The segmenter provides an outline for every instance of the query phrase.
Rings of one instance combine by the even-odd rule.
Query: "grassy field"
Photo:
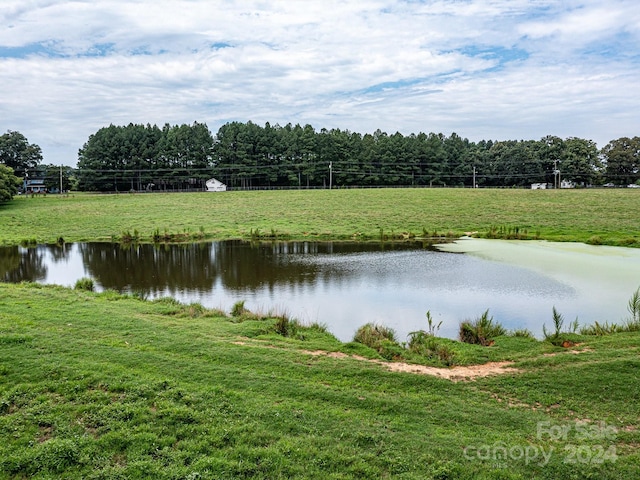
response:
[[[0,479],[49,478],[131,479],[341,478],[464,479],[640,479],[640,333],[571,336],[576,345],[563,347],[525,337],[500,336],[482,346],[428,337],[426,349],[410,352],[403,346],[383,342],[376,350],[357,343],[342,343],[316,326],[292,328],[285,320],[238,312],[235,316],[165,299],[151,302],[109,291],[101,293],[51,286],[0,283]],[[23,197],[0,207],[0,244],[137,239],[144,241],[243,238],[341,239],[372,240],[478,232],[478,236],[538,238],[640,247],[640,193],[636,190],[576,190],[572,191],[383,189],[369,190],[228,192],[223,194],[86,195]],[[484,377],[475,376],[489,367],[503,373]]]
[[[67,241],[110,240],[136,236],[145,242],[155,239],[214,239],[264,237],[268,238],[377,240],[381,238],[403,238],[413,236],[461,235],[465,232],[476,232],[480,236],[507,238],[535,238],[640,247],[640,189],[561,190],[557,191],[461,189],[366,189],[360,190],[268,191],[211,193],[94,195],[74,194],[69,196],[19,197],[9,204],[0,205],[0,244],[18,244],[22,242],[55,243],[60,237]]]
[[[471,380],[453,381],[429,375],[390,372],[384,362],[373,363],[378,353],[359,344],[343,344],[316,328],[299,329],[293,339],[276,334],[277,320],[250,316],[233,317],[192,305],[180,305],[167,299],[151,302],[110,292],[95,293],[52,286],[0,284],[0,478],[185,479],[253,478],[562,479],[640,479],[639,368],[640,343],[636,333],[580,338],[580,345],[567,349],[527,338],[499,337],[491,347],[466,345],[467,362],[512,361],[510,373]]]

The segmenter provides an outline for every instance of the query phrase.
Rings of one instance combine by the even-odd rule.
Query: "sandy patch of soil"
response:
[[[552,357],[556,356],[560,354],[579,354],[591,352],[593,351],[591,348],[587,347],[584,348],[579,350],[574,349],[563,351],[565,352],[549,353],[543,354],[544,357]]]
[[[447,367],[435,367],[399,362],[390,362],[374,359],[370,359],[357,355],[351,355],[341,352],[332,352],[321,350],[299,350],[300,353],[313,356],[324,356],[329,358],[344,359],[351,359],[380,365],[392,372],[400,372],[434,376],[452,381],[467,381],[489,376],[494,375],[513,373],[517,373],[521,370],[511,367],[514,362],[491,362],[479,365]],[[258,342],[239,340],[231,343],[242,346],[250,345],[259,346],[265,348],[279,348],[274,346],[261,344]],[[575,353],[582,353],[582,351],[578,351]]]
[[[491,362],[480,365],[449,367],[451,368],[425,366],[400,362],[386,362],[379,360],[367,358],[355,355],[350,355],[340,352],[328,352],[320,350],[312,351],[303,350],[302,353],[314,356],[326,356],[332,358],[352,358],[358,360],[381,365],[393,372],[401,372],[435,376],[453,381],[471,380],[492,375],[520,372],[518,369],[510,367],[513,362]]]

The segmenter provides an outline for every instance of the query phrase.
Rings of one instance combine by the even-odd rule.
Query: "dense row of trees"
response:
[[[537,140],[481,141],[476,143],[455,134],[418,133],[406,136],[399,133],[389,134],[379,131],[363,134],[337,129],[316,131],[311,125],[278,125],[231,122],[222,126],[214,137],[205,124],[195,122],[191,125],[148,125],[107,126],[92,134],[79,152],[77,169],[41,164],[42,154],[39,146],[29,143],[21,133],[10,131],[0,137],[0,163],[7,167],[0,171],[0,191],[5,199],[15,194],[16,182],[11,175],[19,176],[21,185],[28,178],[43,177],[48,190],[69,189],[74,179],[74,187],[89,191],[169,190],[203,189],[205,181],[214,176],[233,188],[361,186],[473,186],[527,186],[532,183],[560,184],[560,178],[581,185],[615,184],[625,185],[640,182],[640,137],[614,139],[600,150],[591,140],[550,136]]]
[[[262,126],[252,123],[231,122],[223,125],[213,138],[204,124],[159,127],[149,125],[109,126],[94,134],[80,151],[78,173],[81,190],[120,190],[201,188],[207,178],[214,176],[233,188],[358,186],[471,186],[475,183],[479,186],[525,186],[539,182],[556,185],[562,178],[582,186],[610,182],[620,186],[636,182],[640,176],[640,137],[615,139],[600,151],[592,140],[549,136],[536,140],[471,142],[455,134],[388,134],[379,130],[371,134],[363,134],[337,129],[316,131],[311,125]]]
[[[221,180],[232,186],[244,187],[261,186],[284,186],[379,185],[472,186],[474,181],[480,186],[523,186],[535,182],[554,182],[557,178],[557,170],[562,169],[562,178],[585,184],[595,183],[601,176],[603,168],[596,145],[591,141],[574,138],[564,140],[557,137],[546,137],[539,141],[471,142],[454,134],[448,137],[435,133],[404,136],[399,133],[389,135],[380,131],[365,135],[336,129],[317,132],[310,126],[260,126],[250,123],[227,123],[218,132],[214,149],[214,170]]]
[[[77,173],[78,185],[81,190],[96,191],[119,191],[153,189],[184,189],[195,188],[202,189],[206,180],[212,176],[214,139],[206,125],[197,122],[192,125],[171,126],[167,124],[162,129],[154,125],[145,125],[111,126],[99,130],[91,136],[79,152]]]

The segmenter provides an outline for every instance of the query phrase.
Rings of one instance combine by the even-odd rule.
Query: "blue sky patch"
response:
[[[63,57],[56,49],[45,43],[34,43],[16,47],[0,46],[0,58],[13,58],[22,59],[34,56]]]
[[[525,60],[529,57],[529,53],[523,49],[513,48],[507,48],[500,46],[489,46],[471,45],[457,50],[460,53],[466,56],[475,57],[479,57],[487,59],[495,59],[502,63],[514,61]]]

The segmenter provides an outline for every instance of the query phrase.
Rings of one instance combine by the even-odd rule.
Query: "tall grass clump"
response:
[[[427,319],[428,331],[422,330],[410,332],[407,344],[409,351],[428,358],[435,358],[439,360],[445,365],[450,366],[455,364],[455,354],[453,350],[436,337],[442,322],[436,324],[433,320],[429,310],[426,314]]]
[[[241,301],[237,301],[232,307],[230,313],[232,317],[240,317],[249,313],[249,310],[245,308],[245,302],[246,301],[242,300]]]
[[[581,328],[580,333],[584,335],[594,335],[601,336],[615,333],[640,331],[640,286],[633,294],[628,302],[627,309],[632,316],[623,324],[619,324],[606,322],[603,325],[596,321],[593,325]]]
[[[467,320],[460,323],[459,338],[463,343],[476,344],[484,346],[489,346],[493,344],[496,337],[506,335],[507,331],[503,326],[493,320],[489,315],[488,308],[481,316],[472,321]]]
[[[508,335],[512,337],[518,338],[522,338],[535,339],[535,335],[529,330],[525,328],[526,329],[516,329],[512,331],[508,332]]]
[[[630,299],[627,308],[631,316],[630,320],[629,320],[628,324],[635,324],[640,330],[640,286],[634,293]]]
[[[570,325],[570,330],[562,332],[562,330],[564,323],[564,318],[562,314],[558,312],[554,306],[552,309],[552,318],[554,326],[553,334],[546,330],[546,325],[543,324],[543,334],[546,341],[548,341],[554,345],[566,347],[571,346],[575,344],[575,338],[572,338],[571,334],[575,334],[578,329],[579,325],[577,317]]]
[[[276,321],[274,325],[274,329],[276,333],[284,337],[297,337],[299,324],[295,319],[291,319],[288,315],[281,315],[276,317]]]
[[[390,360],[402,356],[403,350],[402,346],[397,343],[394,330],[379,324],[367,323],[359,328],[354,335],[353,341],[367,346],[375,350],[384,358]]]
[[[95,290],[95,285],[93,280],[85,277],[78,280],[76,282],[73,289],[78,290],[87,291],[91,291],[91,292]]]

